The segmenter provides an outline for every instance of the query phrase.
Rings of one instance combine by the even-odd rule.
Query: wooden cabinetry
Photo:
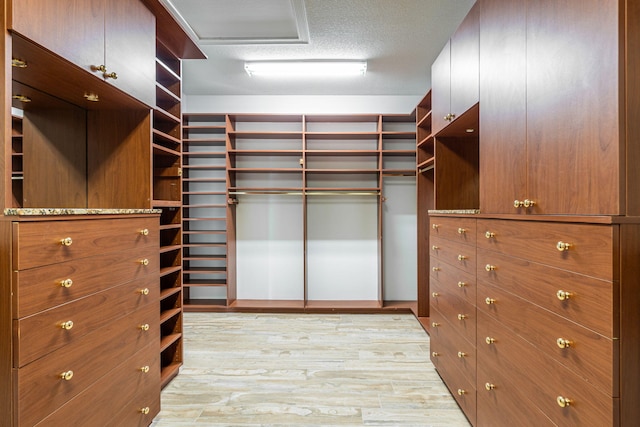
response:
[[[465,18],[432,65],[432,121],[433,133],[437,134],[451,123],[460,117],[474,105],[478,103],[479,95],[479,5],[475,4]]]
[[[13,275],[3,272],[3,283],[14,292],[8,302],[11,309],[2,311],[3,323],[13,323],[11,346],[5,346],[0,356],[4,378],[14,377],[14,381],[3,383],[2,394],[13,409],[7,409],[4,420],[12,425],[60,424],[76,418],[80,424],[90,418],[95,424],[104,425],[114,417],[122,416],[135,421],[136,425],[148,425],[159,410],[159,353],[157,336],[159,332],[158,309],[158,217],[140,216],[101,218],[74,216],[56,218],[24,217],[2,221],[3,235],[11,236],[8,243],[14,255],[11,261]],[[131,389],[127,390],[128,402],[118,398],[109,399],[108,410],[94,411],[83,396],[102,392],[106,388],[120,387],[123,381],[130,383]],[[107,271],[111,273],[109,282],[102,280]],[[5,256],[2,264],[10,262]]]
[[[141,2],[129,0],[28,0],[11,3],[11,29],[75,64],[87,72],[109,82],[124,92],[132,95],[150,107],[155,105],[154,76],[155,17]],[[60,22],[70,22],[74,24],[65,26],[65,31],[59,31]]]

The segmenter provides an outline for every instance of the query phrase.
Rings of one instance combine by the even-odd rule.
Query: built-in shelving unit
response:
[[[11,168],[10,173],[12,195],[12,207],[22,207],[23,203],[23,141],[22,110],[12,108],[12,128],[11,159]]]
[[[181,60],[174,55],[158,40],[156,46],[156,105],[153,111],[153,136],[152,140],[153,160],[153,208],[163,209],[160,220],[160,276],[161,368],[161,383],[163,387],[177,374],[183,361],[182,320],[182,301],[183,297],[182,278],[182,206],[181,185],[182,164],[181,69]]]

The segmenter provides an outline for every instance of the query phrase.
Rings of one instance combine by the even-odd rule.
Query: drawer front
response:
[[[475,274],[476,268],[476,248],[470,245],[453,242],[442,239],[433,236],[430,240],[430,251],[431,259],[441,261],[446,263],[468,273]]]
[[[49,416],[36,425],[40,427],[51,426],[103,426],[118,425],[114,416],[120,416],[119,411],[135,408],[135,417],[127,420],[122,426],[150,425],[153,419],[159,411],[160,403],[160,363],[157,343],[153,343],[123,362],[110,372]],[[149,366],[149,371],[145,373],[139,368],[143,366]],[[144,408],[149,408],[147,415],[140,411]],[[91,405],[86,404],[91,401]]]
[[[158,217],[146,218],[101,219],[87,220],[22,222],[15,222],[13,232],[14,250],[13,265],[14,270],[20,270],[103,254],[107,252],[118,251],[149,246],[159,246],[159,221]],[[70,239],[63,243],[66,238]]]
[[[540,307],[497,288],[478,282],[478,312],[484,312],[521,337],[529,342],[547,357],[552,358],[574,372],[579,373],[590,383],[594,385],[610,396],[617,397],[618,391],[618,381],[614,371],[613,356],[618,354],[618,340],[611,340]],[[495,302],[488,304],[479,300],[490,297]]]
[[[158,329],[159,319],[159,310],[157,304],[148,304],[140,310],[121,318],[108,322],[106,326],[63,348],[49,354],[17,371],[18,399],[16,404],[20,425],[34,425],[81,392],[114,368],[122,361],[137,351],[150,345],[155,345],[157,350],[155,354],[159,353]],[[151,324],[150,330],[143,333],[136,327],[142,324]],[[62,379],[60,374],[70,372],[74,373],[69,380]],[[147,366],[152,360],[140,367]]]
[[[464,336],[469,342],[474,343],[476,340],[476,309],[475,305],[461,298],[449,291],[436,280],[432,280],[430,286],[431,291],[430,300],[431,307],[437,309],[451,325],[457,334]]]
[[[432,270],[430,274],[430,288],[436,286],[438,292],[444,292],[455,295],[465,300],[474,305],[476,301],[476,275],[453,267],[435,259],[431,259]]]
[[[512,258],[496,252],[478,250],[478,280],[517,295],[533,303],[582,325],[610,339],[619,335],[614,319],[617,311],[614,305],[614,286],[611,282],[582,275],[517,258]],[[492,265],[496,270],[486,271],[485,265]]]
[[[50,308],[120,285],[129,281],[143,277],[153,270],[152,265],[145,266],[143,260],[153,261],[157,266],[158,252],[158,247],[150,246],[100,255],[82,261],[74,260],[62,263],[15,272],[14,277],[16,286],[14,290],[14,313],[17,318],[25,317]]]
[[[431,217],[430,220],[431,227],[430,234],[430,238],[437,237],[448,240],[463,243],[468,245],[475,246],[476,242],[476,218],[452,217]]]
[[[159,300],[159,280],[156,274],[92,295],[35,315],[14,321],[15,328],[14,367],[21,367],[59,348],[71,344],[108,323],[108,319],[117,318],[132,312],[145,305]],[[70,321],[66,329],[61,326]],[[143,289],[149,291],[146,295],[142,293]]]
[[[432,359],[443,357],[463,373],[468,380],[475,385],[476,371],[476,359],[475,342],[470,342],[462,336],[457,333],[455,329],[439,311],[435,310],[430,317],[432,324],[432,332],[430,338],[430,348],[432,352]]]
[[[617,226],[585,224],[551,223],[528,221],[486,220],[478,220],[478,249],[490,250],[590,276],[610,281],[613,281],[613,245],[617,235]]]
[[[560,426],[609,426],[618,425],[614,410],[617,406],[617,399],[607,395],[598,388],[559,363],[515,334],[509,326],[505,325],[483,312],[478,312],[478,336],[491,336],[495,341],[491,344],[478,342],[477,351],[482,380],[493,383],[497,389],[504,387],[505,381],[511,381],[513,387],[518,388],[524,396],[533,402],[551,421]],[[487,366],[491,366],[503,373],[502,377],[485,376]],[[571,401],[569,406],[561,407],[558,403],[558,396]]]

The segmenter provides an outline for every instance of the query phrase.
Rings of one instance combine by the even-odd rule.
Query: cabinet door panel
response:
[[[450,42],[447,42],[443,49],[432,65],[431,71],[432,85],[432,133],[435,135],[450,122],[444,118],[450,113],[451,106],[450,104],[451,88]]]
[[[12,0],[11,5],[12,17],[11,28],[20,34],[88,71],[95,72],[92,68],[104,64],[104,0]],[[101,74],[95,75],[102,78]]]
[[[106,0],[105,31],[105,61],[107,65],[107,74],[114,72],[117,74],[117,79],[107,78],[109,82],[123,91],[133,96],[151,107],[155,106],[155,42],[156,38],[155,17],[140,1],[122,0]]]
[[[526,187],[526,9],[526,2],[515,2],[508,0],[488,0],[481,3],[480,22],[480,143],[480,208],[483,213],[514,213],[513,201],[528,198]]]
[[[462,22],[450,40],[451,50],[451,113],[455,115],[454,119],[460,116],[478,102],[479,92],[479,5],[477,2],[471,9]]]
[[[527,124],[529,193],[526,197],[537,202],[534,212],[544,214],[617,214],[621,213],[620,159],[619,88],[621,84],[619,72],[621,53],[618,30],[619,0],[536,0],[527,2]]]

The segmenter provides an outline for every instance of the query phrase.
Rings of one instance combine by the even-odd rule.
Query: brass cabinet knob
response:
[[[458,287],[461,288],[465,287],[467,284],[465,282],[459,281],[457,284]]]
[[[144,236],[148,236],[149,234],[149,230],[145,228],[145,229],[140,230],[140,234]]]
[[[571,399],[561,396],[558,396],[556,400],[558,405],[563,408],[570,406],[573,402]]]
[[[457,394],[461,396],[465,394],[466,394],[466,390],[462,389],[457,389]]]
[[[556,245],[557,250],[560,251],[568,251],[572,245],[569,243],[559,241]]]
[[[519,208],[524,206],[524,202],[519,200],[514,200],[513,205],[515,208]]]
[[[150,369],[151,368],[147,365],[140,367],[140,371],[143,373],[148,373]]]
[[[92,66],[91,68],[95,71],[100,71],[98,72],[106,73],[107,69],[105,65],[103,64],[102,64],[98,66]]]
[[[440,354],[434,351],[434,352],[431,353],[432,357],[438,357]]]
[[[535,202],[533,200],[525,199],[523,202],[523,206],[526,208],[532,207],[535,206]]]
[[[71,237],[67,237],[65,238],[60,240],[60,243],[64,246],[71,246],[73,242],[72,238]]]
[[[448,116],[450,116],[450,120],[456,119],[455,118],[456,116],[457,115],[452,113]]]
[[[464,320],[468,318],[468,316],[464,314],[458,314],[457,316],[458,320]]]
[[[488,305],[495,304],[496,300],[492,298],[488,297],[486,298],[485,299],[485,303]]]
[[[494,338],[487,336],[485,339],[485,343],[489,345],[490,345],[494,343],[495,343],[495,338]]]
[[[65,330],[70,330],[73,328],[74,324],[75,323],[71,320],[69,320],[60,324],[61,328]]]
[[[60,378],[66,381],[68,381],[72,379],[74,374],[72,370],[68,370],[68,371],[63,372],[60,374]]]
[[[494,390],[497,387],[494,384],[490,383],[485,383],[485,389],[488,391]]]
[[[433,271],[435,272],[440,271],[440,268],[438,267],[433,267],[432,270]]]
[[[147,296],[150,292],[148,288],[144,288],[139,291],[141,295]]]
[[[68,278],[61,281],[60,282],[60,286],[66,288],[70,288],[73,284],[73,280],[70,278]]]
[[[485,266],[485,270],[488,272],[496,270],[496,266],[488,264],[486,265]]]
[[[116,72],[113,72],[109,73],[105,73],[103,74],[104,78],[110,78],[114,79],[114,80],[118,78],[118,76]]]
[[[143,331],[148,331],[150,327],[149,324],[142,324],[144,325],[140,325],[139,328]]]
[[[451,121],[451,114],[449,113],[447,114],[443,117],[445,119],[443,120],[450,121]]]
[[[141,414],[145,415],[149,414],[150,410],[150,408],[149,407],[145,407],[140,409]]]
[[[149,260],[145,258],[146,259],[143,259],[139,261],[140,263],[141,264],[145,266],[149,265]]]
[[[463,358],[467,356],[467,353],[459,351],[457,354],[457,355],[459,358]]]
[[[433,249],[434,251],[439,249],[439,247],[435,245],[433,245],[432,247],[432,251]]]
[[[432,292],[431,296],[435,298],[438,297],[440,294],[437,292]]]
[[[439,224],[432,224],[432,229],[437,230],[439,228]]]
[[[571,347],[573,344],[573,342],[569,340],[562,338],[558,338],[556,341],[557,344],[559,348],[563,349]]]
[[[431,326],[435,328],[436,327],[440,326],[440,323],[434,322],[433,323],[432,321]]]
[[[467,259],[468,259],[468,257],[464,255],[458,255],[457,258],[459,261],[463,261]]]
[[[462,234],[466,233],[467,230],[463,228],[458,228],[457,232],[459,233],[457,234]]]
[[[562,290],[558,290],[556,294],[557,298],[562,301],[569,299],[573,294],[569,292]]]
[[[486,231],[485,234],[485,238],[489,239],[495,237],[495,233],[494,233],[490,231]]]

